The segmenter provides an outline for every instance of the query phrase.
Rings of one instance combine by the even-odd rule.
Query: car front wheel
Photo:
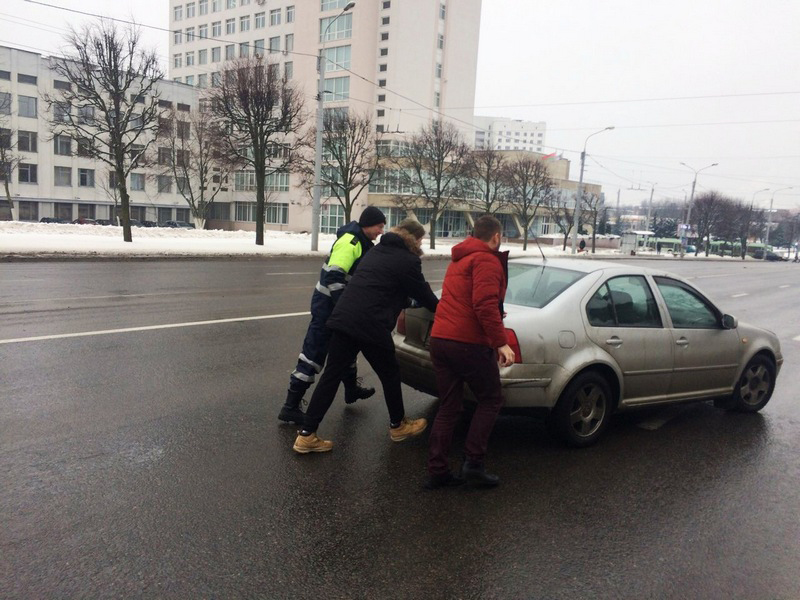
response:
[[[738,412],[756,412],[763,408],[770,399],[774,389],[775,381],[775,368],[772,362],[764,356],[758,354],[746,366],[734,390],[729,409]]]
[[[587,371],[577,376],[564,390],[550,416],[550,426],[553,433],[567,444],[574,447],[585,447],[595,443],[607,426],[612,408],[612,394],[610,386],[604,377],[597,372]]]

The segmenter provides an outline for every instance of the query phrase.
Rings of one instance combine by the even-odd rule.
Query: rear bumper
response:
[[[528,364],[517,364],[501,369],[501,384],[506,407],[515,408],[552,408],[557,400],[554,396],[552,382],[563,379],[563,369],[556,365]],[[394,338],[397,359],[400,367],[402,381],[413,388],[438,398],[438,393],[433,366],[427,349],[422,349],[406,343],[403,336],[395,333]],[[467,387],[466,397],[474,399]]]

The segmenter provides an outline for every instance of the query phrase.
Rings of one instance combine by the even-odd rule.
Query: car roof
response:
[[[509,264],[525,264],[550,267],[586,273],[592,273],[602,271],[618,272],[628,274],[633,274],[666,275],[680,279],[681,278],[660,269],[654,269],[613,262],[582,258],[578,259],[562,258],[556,258],[544,260],[540,258],[524,257],[526,258],[514,258],[509,260]]]

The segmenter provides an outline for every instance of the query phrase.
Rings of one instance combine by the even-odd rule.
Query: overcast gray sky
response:
[[[719,165],[700,173],[696,194],[712,188],[749,202],[757,189],[770,188],[756,196],[756,204],[766,208],[774,191],[793,185],[794,189],[775,192],[775,207],[800,209],[800,2],[789,0],[614,0],[601,2],[594,0],[484,0],[475,113],[547,122],[547,148],[572,160],[572,178],[578,178],[579,154],[588,135],[609,125],[616,128],[591,138],[588,144],[585,180],[602,184],[612,205],[620,189],[623,204],[647,199],[655,182],[655,199],[684,197],[690,191],[693,172],[679,164],[685,162],[697,169],[718,161]],[[57,54],[63,29],[69,23],[80,24],[85,17],[16,0],[0,0],[0,43]],[[42,0],[47,3],[122,18],[134,17],[140,24],[168,27],[167,0]],[[158,47],[165,62],[168,49],[167,33],[147,30],[147,43]]]

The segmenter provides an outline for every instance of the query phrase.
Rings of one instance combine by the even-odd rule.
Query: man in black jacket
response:
[[[409,419],[405,417],[399,369],[391,333],[401,310],[408,306],[409,297],[434,312],[438,301],[422,274],[420,242],[425,232],[423,227],[415,220],[407,219],[382,236],[380,243],[363,258],[358,270],[343,293],[326,324],[332,331],[327,364],[306,411],[303,427],[296,438],[293,449],[299,453],[324,452],[332,449],[332,442],[320,439],[316,434],[317,428],[333,401],[343,374],[360,351],[377,374],[381,382],[390,419],[390,440],[399,441],[421,434],[428,424],[425,419]]]

